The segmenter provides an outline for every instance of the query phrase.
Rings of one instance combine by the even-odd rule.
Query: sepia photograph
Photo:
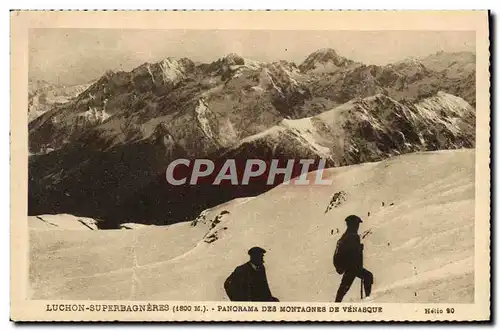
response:
[[[348,29],[198,28],[136,28],[123,25],[119,28],[44,26],[26,29],[26,108],[17,109],[26,139],[25,199],[26,269],[25,300],[43,303],[43,311],[53,313],[125,312],[204,313],[254,313],[246,318],[261,320],[266,311],[280,313],[324,313],[319,319],[334,320],[336,312],[370,313],[366,318],[383,319],[383,304],[421,304],[419,319],[449,318],[461,304],[490,306],[482,291],[478,291],[478,277],[490,277],[476,268],[481,263],[489,274],[489,251],[478,253],[477,242],[489,239],[489,208],[477,219],[478,193],[481,205],[489,206],[489,178],[487,138],[480,155],[478,130],[490,131],[478,124],[479,115],[489,123],[489,91],[478,92],[479,80],[489,85],[477,63],[488,59],[487,48],[480,48],[476,29]]]

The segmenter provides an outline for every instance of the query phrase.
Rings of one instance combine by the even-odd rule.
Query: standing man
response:
[[[369,271],[363,268],[363,246],[360,241],[360,237],[358,233],[359,225],[362,221],[357,215],[350,215],[345,220],[347,227],[346,231],[338,241],[334,257],[334,263],[337,273],[343,274],[342,280],[337,292],[335,302],[341,302],[345,295],[348,291],[356,277],[360,278],[364,285],[366,296],[370,295],[373,282],[373,274]]]
[[[224,284],[225,291],[231,301],[261,301],[265,302],[274,301],[279,301],[278,299],[272,296],[268,283],[264,265],[264,254],[267,251],[262,248],[258,247],[252,247],[248,252],[251,261],[237,267],[233,272],[226,280]]]

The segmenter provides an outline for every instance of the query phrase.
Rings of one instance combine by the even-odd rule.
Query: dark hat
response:
[[[346,217],[345,222],[349,224],[350,223],[362,223],[361,217],[360,219],[358,216],[354,215],[348,215],[350,216]]]
[[[248,250],[248,254],[251,256],[256,255],[261,255],[267,252],[266,251],[266,250],[260,247],[253,247]]]

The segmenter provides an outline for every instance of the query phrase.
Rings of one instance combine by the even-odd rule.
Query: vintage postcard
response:
[[[16,321],[484,321],[490,319],[490,169],[489,26],[487,11],[147,11],[47,11],[12,11],[11,20],[12,121],[11,126],[11,320]]]

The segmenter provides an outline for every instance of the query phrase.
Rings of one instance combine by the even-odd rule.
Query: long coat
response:
[[[341,237],[338,242],[337,247],[336,255],[338,254],[336,263],[334,262],[335,266],[339,268],[338,272],[341,273],[345,271],[359,271],[362,267],[363,263],[362,258],[362,254],[363,246],[360,241],[360,236],[356,233],[350,233],[346,231]]]
[[[224,287],[228,296],[231,301],[277,301],[272,295],[268,284],[265,267],[261,266],[254,269],[250,262],[244,264],[237,267],[226,280],[224,284]]]

